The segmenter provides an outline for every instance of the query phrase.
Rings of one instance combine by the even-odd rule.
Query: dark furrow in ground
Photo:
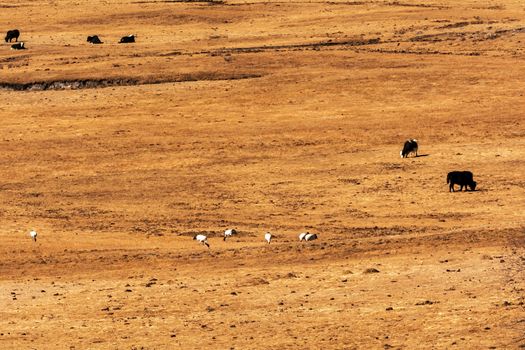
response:
[[[315,50],[323,47],[340,46],[359,46],[380,44],[381,40],[378,38],[371,38],[373,39],[357,40],[334,41],[330,40],[321,42],[297,44],[277,45],[260,46],[244,47],[222,48],[211,50],[207,50],[192,52],[175,51],[159,55],[162,56],[190,55],[189,56],[200,54],[217,55],[247,53],[253,53],[275,51],[299,50],[310,49]]]
[[[232,74],[234,75],[219,74],[212,72],[205,72],[193,74],[185,74],[174,77],[162,78],[144,78],[146,79],[126,77],[125,78],[93,79],[54,80],[45,81],[41,81],[22,83],[0,82],[0,90],[23,91],[67,90],[102,88],[117,86],[131,86],[138,85],[161,84],[186,82],[205,81],[236,80],[258,78],[263,76],[260,74]]]

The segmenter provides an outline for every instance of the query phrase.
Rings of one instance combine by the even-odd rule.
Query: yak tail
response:
[[[450,174],[447,174],[447,185],[450,181]]]

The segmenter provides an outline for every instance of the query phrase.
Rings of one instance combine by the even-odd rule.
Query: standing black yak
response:
[[[5,42],[11,42],[12,39],[15,39],[15,42],[17,42],[20,35],[20,31],[17,29],[13,29],[15,30],[11,30],[7,31],[6,37],[5,38]]]

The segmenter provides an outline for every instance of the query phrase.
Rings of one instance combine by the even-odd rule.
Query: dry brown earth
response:
[[[525,131],[523,115],[525,108],[525,7],[521,1],[250,1],[13,1],[0,3],[2,31],[19,27],[28,50],[13,52],[5,42],[0,45],[0,163],[0,220],[0,349],[510,349],[525,348],[524,276],[525,258]],[[473,170],[479,191],[449,194],[445,180],[448,170]],[[399,159],[402,141],[413,136],[420,141],[420,157]],[[319,241],[298,243],[297,233],[307,230],[319,233]],[[196,232],[209,235],[210,251],[190,239]],[[240,235],[224,243],[219,235],[227,227],[238,228]],[[117,45],[120,36],[137,33],[136,44]],[[84,42],[87,35],[98,34],[105,44],[96,46]],[[275,241],[265,246],[263,233],[272,231]],[[31,227],[39,232],[37,244],[28,239]]]

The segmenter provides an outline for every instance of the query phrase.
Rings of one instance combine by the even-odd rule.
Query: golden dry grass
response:
[[[299,349],[519,348],[525,346],[523,298],[525,179],[524,106],[524,6],[518,1],[369,1],[269,2],[67,1],[17,1],[1,4],[5,30],[19,28],[28,50],[13,52],[6,43],[0,46],[1,175],[0,288],[0,349],[203,349]],[[479,191],[449,194],[445,179],[448,170],[473,170]],[[421,157],[399,159],[399,151],[405,138],[418,138]],[[301,245],[296,235],[305,229],[319,234],[320,240]],[[210,251],[190,239],[196,232],[209,234]],[[240,235],[225,243],[219,236],[228,227],[238,228]],[[135,45],[117,45],[120,36],[137,33]],[[105,43],[96,47],[85,42],[86,35],[98,34]],[[275,241],[265,246],[263,233],[272,231]],[[40,233],[36,244],[28,238],[31,227]],[[74,89],[79,83],[99,88]]]

